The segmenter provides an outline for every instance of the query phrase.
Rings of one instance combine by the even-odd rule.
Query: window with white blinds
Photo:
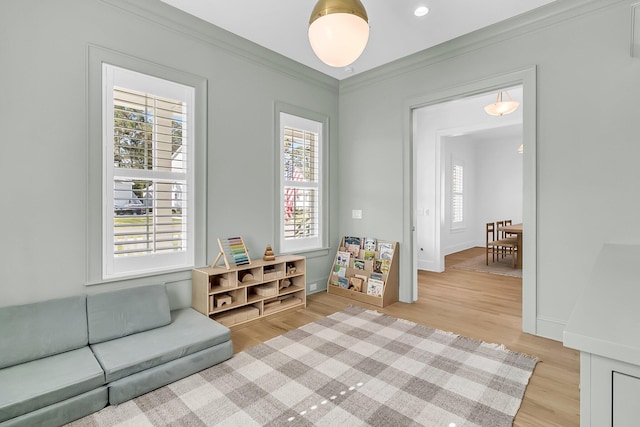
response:
[[[195,88],[103,63],[104,114],[103,125],[105,154],[103,196],[104,213],[103,224],[105,246],[103,256],[103,277],[108,278],[164,271],[194,266],[193,234],[193,192],[192,132]]]
[[[452,180],[451,178],[452,197],[451,218],[452,226],[461,225],[464,221],[464,167],[460,164],[452,163]]]
[[[280,251],[287,252],[315,249],[322,247],[321,202],[322,198],[321,159],[321,151],[322,123],[280,112],[280,153],[281,181],[280,192],[281,222]]]

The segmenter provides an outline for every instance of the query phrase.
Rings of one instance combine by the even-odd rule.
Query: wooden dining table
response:
[[[517,250],[516,265],[518,268],[522,268],[523,251],[522,242],[523,228],[523,224],[522,223],[516,224],[501,227],[501,229],[504,233],[517,234],[517,244],[518,248]]]

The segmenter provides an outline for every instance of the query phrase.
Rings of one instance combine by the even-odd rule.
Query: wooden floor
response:
[[[288,331],[353,305],[374,309],[392,316],[406,319],[432,327],[453,332],[487,342],[504,344],[509,349],[535,356],[540,360],[529,383],[520,409],[515,419],[514,426],[579,426],[579,352],[562,347],[562,343],[538,337],[521,332],[521,279],[486,273],[479,273],[454,269],[450,266],[484,252],[480,247],[446,256],[444,273],[418,272],[419,300],[413,304],[397,303],[382,309],[323,292],[307,296],[307,308],[263,319],[250,325],[232,332],[235,351],[241,351]]]

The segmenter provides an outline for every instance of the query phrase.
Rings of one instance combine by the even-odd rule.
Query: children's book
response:
[[[365,268],[365,264],[364,260],[356,259],[354,259],[353,262],[353,267],[356,269],[360,270],[364,270]]]
[[[392,260],[393,254],[393,244],[389,242],[379,242],[378,244],[379,258],[382,259],[388,260]]]
[[[380,272],[384,274],[388,274],[389,273],[391,261],[389,260],[384,259],[380,260]]]
[[[375,251],[376,249],[376,238],[366,237],[364,238],[363,249],[366,251]]]
[[[373,265],[373,272],[378,273],[382,273],[382,269],[381,271],[382,265],[382,260],[378,259],[375,259]]]
[[[359,249],[361,246],[362,241],[360,237],[358,237],[346,236],[345,238],[344,236],[344,245],[348,247],[350,246],[348,245],[356,245]]]
[[[363,259],[366,261],[373,261],[375,258],[375,251],[373,251],[365,250],[364,252]]]
[[[350,278],[350,282],[349,289],[353,290],[354,291],[361,292],[362,290],[363,280],[355,276]]]
[[[338,251],[337,253],[336,264],[341,266],[348,267],[351,254],[348,252],[342,251]]]
[[[383,291],[384,283],[383,281],[371,278],[370,278],[368,282],[367,290],[367,294],[378,297],[382,295]]]
[[[360,250],[360,246],[359,246],[355,244],[348,244],[346,247],[347,250],[353,258],[357,258],[359,255]]]
[[[353,276],[362,280],[363,284],[366,284],[368,277],[366,275],[356,274]]]
[[[340,287],[343,288],[348,289],[349,287],[349,280],[345,277],[339,277],[338,282]]]
[[[381,273],[377,273],[373,272],[375,273],[371,273],[370,278],[375,280],[379,280],[382,281],[383,279],[383,275]]]
[[[347,267],[338,265],[336,265],[334,269],[334,274],[338,276],[339,277],[345,277],[346,275]]]

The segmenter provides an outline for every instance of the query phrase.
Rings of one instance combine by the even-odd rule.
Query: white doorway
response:
[[[413,135],[415,164],[415,215],[417,254],[417,269],[438,272],[444,271],[444,256],[477,246],[484,246],[485,236],[484,224],[510,218],[515,223],[522,223],[522,191],[523,165],[519,147],[523,144],[522,123],[522,108],[506,116],[491,116],[485,113],[483,107],[495,101],[497,95],[493,92],[417,108],[413,112]],[[462,192],[456,195],[455,218],[451,187],[451,174],[454,165],[462,174],[463,185]],[[522,102],[522,85],[500,89],[508,92],[514,101]]]
[[[525,233],[523,239],[523,331],[536,334],[536,161],[535,69],[530,69],[448,90],[409,102],[407,122],[410,135],[405,148],[405,172],[406,182],[405,219],[409,225],[405,235],[413,251],[407,262],[413,281],[414,299],[417,299],[417,269],[444,271],[444,255],[465,247],[484,246],[484,227],[485,219],[495,215],[486,209],[468,213],[476,225],[463,227],[461,231],[454,230],[455,238],[446,241],[446,248],[442,244],[443,230],[451,233],[451,225],[447,223],[450,208],[445,200],[445,170],[451,162],[451,151],[446,148],[448,144],[457,139],[461,142],[465,135],[483,135],[492,138],[499,132],[513,132],[515,127],[521,137],[513,155],[521,156],[522,180],[520,184],[521,211],[503,214],[524,225]],[[503,88],[522,100],[519,113],[500,117],[487,116],[482,107]],[[433,125],[433,117],[425,122],[419,115],[441,109],[448,105],[453,110],[441,114],[440,121]],[[430,123],[432,129],[424,133],[424,123]],[[455,115],[464,114],[465,121],[455,120]],[[521,143],[523,154],[516,153]],[[444,120],[450,114],[454,115]]]

